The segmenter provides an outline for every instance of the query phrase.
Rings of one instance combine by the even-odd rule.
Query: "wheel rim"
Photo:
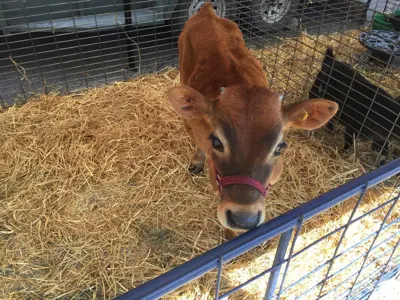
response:
[[[225,7],[225,1],[223,0],[212,0],[211,3],[216,14],[221,17],[225,17],[226,8]],[[189,8],[189,13],[188,11],[189,17],[190,17],[196,13],[204,6],[205,2],[204,0],[193,0]]]
[[[291,0],[262,0],[261,5],[261,14],[263,21],[267,23],[268,24],[273,24],[278,22],[281,21],[288,11],[291,3]]]

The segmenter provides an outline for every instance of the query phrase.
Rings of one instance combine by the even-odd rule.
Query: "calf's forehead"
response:
[[[252,88],[240,86],[226,89],[214,108],[214,119],[216,124],[221,123],[232,123],[231,125],[244,132],[250,130],[259,129],[262,131],[275,128],[279,124],[283,122],[283,119],[280,95],[265,88]]]
[[[251,145],[254,151],[264,149],[263,152],[273,147],[282,137],[283,119],[279,94],[270,91],[266,89],[260,89],[244,93],[243,91],[234,93],[225,93],[215,108],[215,112],[213,115],[215,131],[223,133],[224,137],[230,144],[230,146],[238,151],[244,152]]]

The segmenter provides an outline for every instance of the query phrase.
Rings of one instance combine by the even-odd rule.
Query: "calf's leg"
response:
[[[230,229],[226,228],[224,228],[224,235],[225,239],[229,241],[230,240],[231,240],[237,236],[238,235],[237,232],[234,231]]]
[[[205,123],[201,120],[190,120],[184,119],[184,126],[189,136],[192,141],[196,146],[196,150],[192,158],[188,169],[191,174],[198,174],[203,171],[206,158],[205,152],[199,147],[204,143],[204,136],[203,131],[207,131]]]
[[[205,153],[201,149],[197,147],[190,164],[188,169],[191,174],[198,174],[202,172],[203,171],[206,157]]]

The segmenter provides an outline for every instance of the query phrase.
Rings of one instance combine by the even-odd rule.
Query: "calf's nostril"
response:
[[[255,214],[247,213],[243,212],[239,213],[233,213],[232,211],[228,210],[227,215],[229,223],[234,226],[243,229],[250,229],[256,227],[258,224],[260,219],[261,213],[259,212]]]

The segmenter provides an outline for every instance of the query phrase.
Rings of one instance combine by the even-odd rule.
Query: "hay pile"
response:
[[[68,96],[42,96],[20,108],[12,108],[0,114],[0,284],[1,298],[32,299],[67,299],[112,298],[222,243],[222,230],[216,217],[217,201],[205,174],[193,178],[187,171],[187,165],[194,150],[177,116],[167,103],[165,95],[167,89],[179,81],[177,70],[169,69],[159,74],[145,76],[132,81]],[[356,160],[350,161],[341,157],[327,135],[320,129],[318,138],[299,132],[287,133],[288,148],[284,155],[285,167],[282,177],[267,199],[267,218],[273,218],[363,173],[364,169]],[[224,269],[222,287],[224,291],[265,269],[272,263],[276,239],[227,265]],[[344,223],[355,200],[349,201],[306,223],[297,247],[302,247]],[[311,249],[312,259],[302,257],[293,262],[287,284],[328,258],[339,236],[335,235]],[[166,299],[207,299],[213,295],[215,273],[210,273],[173,293]],[[365,211],[388,199],[390,188],[380,187],[367,195],[366,203],[360,208]],[[358,237],[365,236],[378,226],[383,213],[379,211],[361,222],[354,233]],[[232,299],[258,299],[265,287],[266,278],[262,278],[238,294]],[[400,216],[397,208],[390,219]],[[313,280],[302,283],[302,289]]]

